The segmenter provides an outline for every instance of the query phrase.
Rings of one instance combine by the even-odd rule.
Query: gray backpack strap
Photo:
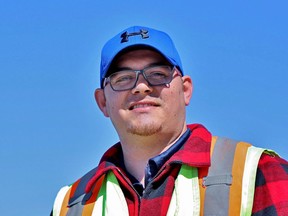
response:
[[[68,213],[67,211],[67,216],[82,215],[83,208],[85,204],[85,203],[90,197],[92,192],[86,194],[85,191],[86,186],[89,181],[95,174],[97,170],[97,167],[90,171],[81,178],[79,183],[73,196],[74,197],[71,197],[68,204],[69,208]]]
[[[211,166],[209,169],[207,177],[203,177],[203,184],[206,188],[204,206],[204,216],[212,215],[216,216],[217,215],[228,215],[229,211],[229,197],[230,187],[232,184],[232,169],[234,157],[235,150],[237,145],[237,141],[225,138],[218,137],[214,149],[211,161]]]

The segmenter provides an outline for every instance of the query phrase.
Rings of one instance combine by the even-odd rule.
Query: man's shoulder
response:
[[[59,214],[63,206],[65,206],[66,210],[71,207],[77,204],[81,204],[83,199],[84,200],[90,195],[86,193],[86,188],[90,181],[96,173],[98,169],[98,167],[96,167],[91,170],[85,174],[83,176],[73,183],[65,186],[60,189],[57,194],[54,202],[53,209],[50,215]]]
[[[71,190],[70,194],[69,203],[72,203],[80,197],[86,194],[86,188],[89,183],[89,182],[95,175],[98,169],[98,166],[89,171],[81,177],[78,180],[67,186],[62,187],[60,191],[66,189],[68,192],[68,189]]]
[[[77,186],[76,190],[74,194],[75,194],[76,197],[77,193],[76,195],[77,191],[79,193],[85,193],[85,189],[87,185],[92,178],[96,173],[98,169],[98,166],[94,168],[89,171],[80,178],[70,186]]]

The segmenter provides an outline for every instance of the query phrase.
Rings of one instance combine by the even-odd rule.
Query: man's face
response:
[[[177,76],[174,70],[175,75],[170,85],[152,86],[149,85],[142,75],[140,75],[135,87],[131,90],[119,91],[114,91],[108,83],[103,90],[98,88],[95,92],[95,97],[99,107],[102,111],[104,115],[110,118],[120,137],[128,133],[143,136],[150,136],[159,133],[163,133],[167,134],[183,130],[186,124],[185,121],[185,106],[189,104],[192,92],[192,83],[190,77],[186,76],[183,77]],[[139,70],[157,64],[168,64],[166,59],[157,52],[146,49],[140,49],[127,52],[118,57],[115,63],[114,68],[121,68]]]

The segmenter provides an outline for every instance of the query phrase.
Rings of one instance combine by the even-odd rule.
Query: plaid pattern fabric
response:
[[[99,164],[97,173],[91,178],[86,187],[86,194],[92,189],[98,179],[109,170],[112,170],[117,178],[126,198],[130,215],[139,215],[143,216],[160,215],[166,215],[170,202],[174,187],[174,183],[182,164],[197,167],[198,169],[199,178],[206,176],[210,163],[210,155],[211,135],[202,125],[194,124],[189,126],[192,132],[190,137],[180,150],[173,155],[163,166],[153,181],[146,186],[143,196],[140,198],[125,173],[121,168],[122,156],[122,150],[119,143],[108,150],[104,155]],[[278,157],[262,154],[258,167],[253,209],[253,216],[268,215],[288,215],[288,162]]]
[[[268,155],[269,154],[263,154],[260,159],[258,166],[255,187],[255,191],[253,207],[253,216],[272,216],[279,215],[284,216],[288,215],[288,162],[281,158]]]

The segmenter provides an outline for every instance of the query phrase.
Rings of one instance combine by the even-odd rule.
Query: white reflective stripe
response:
[[[58,193],[55,199],[53,207],[53,216],[59,216],[60,214],[62,205],[66,194],[70,188],[72,186],[65,186],[61,188]]]
[[[188,215],[199,216],[200,214],[200,194],[198,178],[198,172],[197,168],[186,166],[188,165],[182,165],[180,171],[176,180],[175,181],[175,188],[172,196],[167,214],[167,216],[178,216],[176,215],[183,216]]]
[[[104,181],[99,192],[98,196],[93,209],[92,216],[100,215],[107,216],[113,216],[118,215],[125,216],[129,216],[129,213],[127,203],[124,195],[120,187],[117,179],[113,172],[109,172],[106,176]],[[103,212],[103,208],[104,206],[104,210]]]
[[[113,216],[118,215],[125,216],[129,216],[129,213],[127,203],[124,195],[120,187],[117,179],[115,175],[111,172],[109,172],[107,178],[106,193],[108,196],[106,197],[105,216]],[[115,203],[115,199],[119,201]]]
[[[178,175],[175,181],[175,187],[172,196],[168,211],[167,216],[184,216],[188,215],[199,216],[200,214],[200,193],[198,177],[198,172],[197,168],[191,167],[186,165],[182,165]],[[114,215],[128,216],[129,212],[126,200],[124,195],[120,187],[117,179],[113,172],[109,172],[106,176],[103,182],[98,195],[93,209],[92,216],[96,216],[100,215],[107,216],[116,216]]]
[[[259,148],[252,146],[248,148],[248,149],[245,162],[244,171],[242,182],[242,191],[241,206],[241,210],[240,215],[242,216],[246,216],[251,215],[252,211],[254,196],[255,186],[256,174],[259,160],[261,156],[265,149]]]

